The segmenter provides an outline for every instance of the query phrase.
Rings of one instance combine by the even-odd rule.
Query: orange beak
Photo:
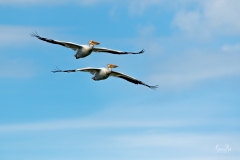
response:
[[[117,68],[119,66],[112,64],[108,64],[108,68]]]
[[[88,42],[93,45],[99,45],[101,43],[91,40]]]

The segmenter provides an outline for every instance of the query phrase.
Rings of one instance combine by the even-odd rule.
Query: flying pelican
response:
[[[67,73],[80,71],[85,72],[90,72],[90,73],[95,76],[91,78],[96,81],[101,80],[107,79],[110,75],[111,76],[124,79],[135,84],[139,84],[144,85],[152,89],[156,89],[158,86],[159,85],[154,86],[150,86],[133,77],[127,75],[119,72],[113,71],[112,68],[116,68],[119,67],[113,64],[109,64],[108,63],[107,68],[95,68],[89,67],[76,69],[70,70],[61,70],[57,68],[56,70],[52,71],[53,73],[60,72],[67,72]]]
[[[90,40],[88,45],[81,45],[70,42],[66,42],[62,41],[54,40],[46,38],[44,38],[38,35],[37,32],[29,34],[33,37],[35,37],[43,41],[50,42],[48,43],[56,44],[69,48],[73,49],[77,53],[74,55],[76,59],[83,58],[89,55],[93,52],[106,52],[114,54],[140,54],[144,52],[144,49],[143,49],[139,52],[129,52],[114,50],[106,48],[99,48],[95,47],[95,45],[99,45],[101,43],[91,40]]]

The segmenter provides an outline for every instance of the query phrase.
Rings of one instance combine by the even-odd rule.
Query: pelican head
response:
[[[117,68],[119,66],[112,64],[108,64],[107,67],[110,68]]]
[[[89,44],[94,45],[99,45],[101,43],[91,40],[90,39]]]

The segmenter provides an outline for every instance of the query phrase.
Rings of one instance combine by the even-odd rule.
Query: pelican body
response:
[[[132,83],[136,84],[140,84],[148,87],[152,89],[156,89],[158,86],[159,85],[151,86],[146,84],[139,80],[138,80],[135,78],[119,72],[113,71],[112,68],[116,68],[119,67],[113,64],[109,64],[108,63],[107,68],[97,68],[89,67],[76,69],[70,70],[61,70],[59,69],[52,71],[53,73],[60,72],[66,72],[68,73],[80,71],[84,72],[88,72],[92,74],[93,75],[95,75],[91,78],[96,81],[108,79],[107,78],[110,76],[111,76],[124,79]]]
[[[46,38],[39,36],[36,32],[31,34],[29,34],[33,37],[35,37],[43,41],[45,41],[49,43],[56,44],[69,48],[73,49],[77,53],[74,55],[76,59],[83,58],[90,55],[93,52],[105,52],[113,54],[121,54],[119,55],[126,54],[140,54],[144,52],[144,49],[143,49],[139,52],[129,52],[121,51],[105,48],[95,47],[95,45],[99,45],[101,43],[91,40],[90,40],[88,45],[80,45],[75,43],[69,42],[60,41]]]

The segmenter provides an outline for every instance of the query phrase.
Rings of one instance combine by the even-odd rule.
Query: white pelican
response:
[[[109,64],[108,63],[107,68],[91,68],[93,67],[82,68],[70,70],[61,70],[57,68],[57,70],[52,71],[53,73],[60,72],[67,72],[67,73],[80,71],[85,72],[90,72],[90,73],[95,76],[91,78],[96,81],[101,80],[107,79],[110,75],[111,76],[124,79],[135,84],[139,84],[144,85],[152,89],[156,89],[158,86],[159,85],[154,86],[150,86],[133,77],[127,75],[119,72],[113,71],[112,68],[116,68],[119,67],[113,64]]]
[[[140,54],[144,52],[144,49],[143,49],[139,52],[129,52],[114,50],[106,48],[99,48],[95,47],[95,45],[99,45],[101,43],[91,40],[90,40],[88,45],[81,45],[70,42],[67,42],[55,40],[50,39],[41,37],[35,32],[36,33],[29,34],[33,37],[35,37],[43,41],[50,42],[48,43],[56,44],[69,48],[70,48],[77,52],[76,53],[74,56],[77,58],[75,59],[83,58],[89,55],[93,52],[106,52],[114,54]]]

